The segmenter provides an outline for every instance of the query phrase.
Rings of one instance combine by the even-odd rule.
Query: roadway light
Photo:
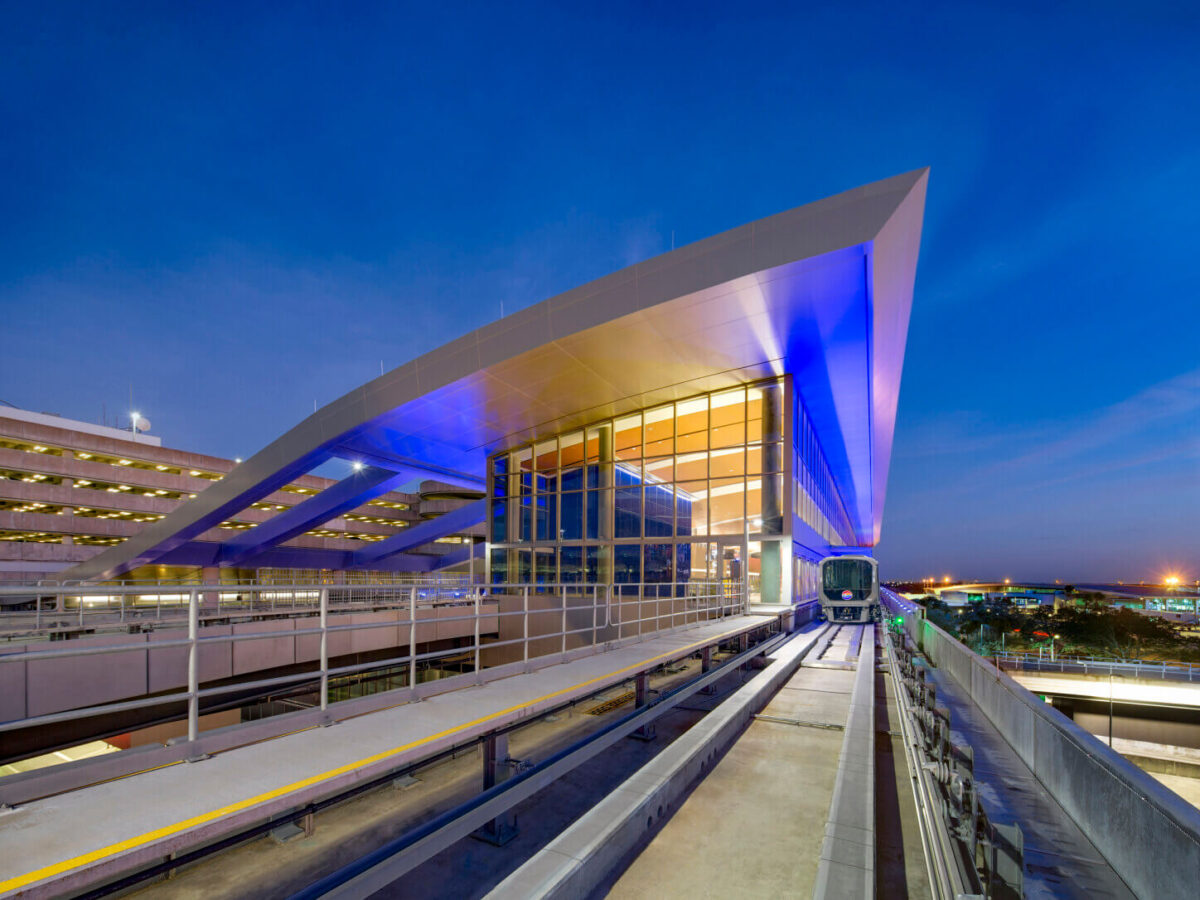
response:
[[[1165,579],[1165,584],[1170,587],[1174,587],[1178,585],[1180,581],[1179,577],[1174,575],[1168,575]]]

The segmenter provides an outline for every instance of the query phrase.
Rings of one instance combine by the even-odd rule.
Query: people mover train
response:
[[[826,557],[820,564],[820,602],[825,618],[832,623],[865,623],[879,620],[879,591],[878,564],[872,557],[858,555]]]

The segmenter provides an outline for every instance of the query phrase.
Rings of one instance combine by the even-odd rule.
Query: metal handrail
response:
[[[1121,661],[1091,657],[1070,657],[1040,658],[1030,654],[1006,651],[991,656],[1001,668],[1028,671],[1117,675],[1128,677],[1146,677],[1177,681],[1200,682],[1200,665],[1181,662],[1158,661],[1150,662],[1142,660]]]
[[[187,689],[159,696],[99,704],[0,723],[0,733],[183,701],[187,703],[187,741],[197,740],[201,698],[243,691],[319,680],[320,709],[328,708],[329,678],[372,669],[408,666],[407,687],[414,692],[418,683],[418,663],[471,654],[477,679],[482,671],[481,653],[487,649],[522,644],[522,659],[568,652],[568,637],[590,633],[593,648],[601,641],[601,631],[617,630],[602,640],[642,639],[665,628],[688,627],[746,612],[742,587],[728,582],[692,582],[685,584],[642,583],[625,585],[551,584],[473,584],[459,590],[464,595],[439,603],[418,604],[420,585],[409,585],[394,605],[407,611],[407,617],[385,622],[350,623],[331,621],[328,613],[357,608],[350,604],[330,605],[331,591],[369,591],[377,586],[328,585],[317,591],[318,624],[302,628],[233,634],[203,634],[202,622],[203,596],[222,585],[194,585],[187,589],[186,622],[188,636],[126,644],[71,646],[0,653],[0,677],[9,664],[110,654],[187,648]],[[201,648],[249,641],[318,636],[319,642],[318,666],[310,670],[267,679],[201,688],[199,680],[199,656]],[[327,641],[332,633],[407,628],[407,654],[385,660],[330,668]],[[470,646],[418,653],[417,628],[448,622],[473,622],[474,637]],[[486,640],[494,628],[498,638],[500,619],[522,617],[521,638]],[[126,594],[145,590],[131,587],[91,586],[71,589],[81,597],[118,592]],[[530,631],[530,617],[558,615],[558,628]],[[417,611],[450,608],[471,609],[449,616],[421,617]],[[591,612],[591,623],[569,628],[569,615]],[[530,598],[553,598],[559,601],[544,609],[530,608]],[[521,598],[520,609],[500,610],[500,598]],[[278,591],[279,585],[239,586],[252,592]],[[558,650],[545,651],[546,644],[558,638]],[[539,652],[531,653],[531,643],[541,641]],[[9,593],[20,589],[0,588]]]

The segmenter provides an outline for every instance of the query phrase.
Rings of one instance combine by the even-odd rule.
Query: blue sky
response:
[[[924,164],[932,171],[880,559],[887,575],[1141,580],[1174,568],[1200,579],[1200,54],[1200,13],[1195,3],[1081,4],[856,4],[847,8],[744,4],[446,5],[358,4],[7,4],[0,42],[0,309],[4,323],[0,400],[93,421],[136,404],[168,444],[228,456],[248,456],[310,411],[368,379],[497,316],[671,247],[762,216]]]

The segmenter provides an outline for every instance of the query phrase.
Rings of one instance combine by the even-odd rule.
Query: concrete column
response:
[[[709,673],[712,669],[713,665],[712,661],[713,647],[710,645],[703,648],[701,658],[702,670],[702,674]],[[716,689],[715,685],[709,685],[701,689],[700,693],[704,695],[711,695],[716,693]]]
[[[483,790],[486,791],[508,779],[511,769],[511,761],[508,756],[508,734],[489,734],[483,740]],[[495,846],[503,846],[510,842],[518,833],[516,818],[511,812],[506,812],[473,833],[473,837]]]
[[[589,494],[589,498],[600,497],[603,501],[598,511],[597,538],[602,541],[611,540],[615,498],[614,493],[614,439],[612,427],[602,427],[598,433],[599,477],[598,481],[599,487],[603,489],[597,494]],[[598,566],[598,583],[608,585],[613,583],[614,560],[611,546],[606,550],[601,550]]]
[[[781,588],[783,541],[766,540],[765,536],[783,534],[782,476],[764,475],[762,479],[762,533],[764,537],[760,546],[760,602],[774,604],[783,602],[784,595]],[[784,420],[783,411],[783,385],[764,387],[762,409],[763,447],[763,472],[782,472]]]
[[[648,683],[648,673],[641,673],[636,676],[635,683],[635,709],[643,709],[648,703],[649,688]],[[656,735],[654,723],[641,726],[629,735],[637,740],[648,741],[654,739]]]

